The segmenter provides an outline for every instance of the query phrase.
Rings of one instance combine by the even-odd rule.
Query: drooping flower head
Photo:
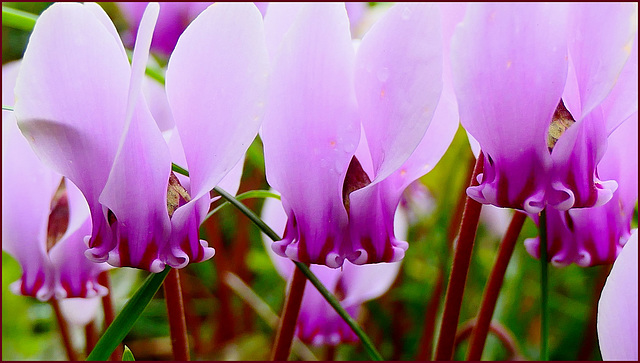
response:
[[[608,3],[592,4],[579,3],[561,4],[520,3],[516,4],[482,3],[469,5],[463,22],[457,29],[452,42],[452,69],[462,125],[481,144],[486,163],[478,186],[469,188],[467,193],[477,201],[537,213],[548,205],[560,210],[602,205],[610,199],[616,188],[615,181],[601,179],[595,170],[606,149],[608,135],[637,108],[637,93],[617,98],[614,113],[606,104],[616,82],[631,82],[618,77],[630,56],[637,25],[637,11],[633,4]]]
[[[441,27],[437,7],[424,4],[397,4],[364,36],[356,54],[352,45],[346,11],[342,4],[271,4],[265,18],[265,29],[272,62],[269,101],[261,136],[264,143],[267,180],[281,195],[288,220],[283,239],[273,244],[275,253],[295,260],[340,267],[346,259],[356,264],[399,261],[408,245],[394,237],[393,217],[404,187],[433,168],[450,143],[456,127],[450,100],[444,95],[437,111],[442,85]],[[431,137],[424,136],[429,127]]]
[[[340,299],[342,307],[356,320],[363,303],[381,296],[388,290],[399,272],[400,262],[363,265],[354,265],[346,260],[341,269],[333,269],[326,266],[314,265],[309,267],[326,288]],[[355,342],[359,340],[352,330],[335,311],[313,285],[307,280],[297,323],[296,334],[303,342],[317,346],[326,345],[334,346],[343,343]],[[282,233],[288,220],[280,202],[275,199],[267,199],[263,207],[261,218],[278,233]],[[276,255],[270,247],[271,241],[263,234],[263,240],[268,254],[281,276],[289,281],[293,274],[295,266],[290,259]],[[404,214],[400,213],[396,215],[396,230],[401,238],[405,238],[408,226]]]
[[[171,172],[171,153],[142,95],[142,85],[152,35],[159,5],[152,2],[141,19],[131,65],[113,24],[97,4],[54,4],[40,16],[29,41],[16,87],[17,102],[15,108],[20,127],[36,152],[44,161],[76,184],[89,202],[93,225],[87,256],[96,261],[107,261],[114,266],[130,266],[160,272],[166,264],[178,268],[210,258],[215,251],[198,237],[198,228],[210,205],[209,191],[236,165],[256,133],[260,120],[260,104],[265,81],[266,63],[261,16],[252,4],[222,4],[208,8],[186,30],[170,60],[167,78],[167,90],[174,120],[179,130],[191,176],[187,190]],[[179,91],[184,85],[172,75],[192,79],[195,72],[199,78],[189,90]],[[203,103],[216,110],[206,114],[194,115]],[[203,41],[210,42],[197,58],[189,55],[203,47]],[[177,101],[172,92],[182,93],[189,103]],[[199,154],[203,146],[210,151]]]
[[[47,167],[39,160],[18,128],[13,112],[2,110],[2,213],[2,248],[16,259],[22,268],[23,273],[20,280],[11,285],[12,291],[17,294],[35,297],[44,302],[52,298],[61,299],[69,297],[92,297],[106,294],[108,289],[98,283],[97,276],[110,267],[106,264],[89,261],[84,254],[86,247],[83,240],[92,231],[88,206],[79,190],[69,181]],[[20,63],[14,62],[3,66],[3,86],[2,99],[3,105],[13,105],[13,90]]]
[[[599,300],[598,307],[597,326],[599,345],[603,360],[632,361],[638,361],[638,233],[636,229],[632,234],[616,260],[607,279]]]

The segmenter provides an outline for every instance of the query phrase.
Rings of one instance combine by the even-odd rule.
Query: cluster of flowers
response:
[[[627,242],[638,189],[637,7],[633,4],[397,4],[389,8],[358,41],[352,39],[353,20],[343,4],[279,4],[263,5],[222,3],[183,10],[193,19],[179,36],[157,45],[168,57],[165,89],[145,76],[153,34],[164,28],[163,8],[151,3],[144,12],[128,9],[139,22],[131,63],[114,25],[98,4],[52,4],[38,19],[21,63],[3,67],[3,105],[14,105],[15,112],[3,112],[3,248],[19,260],[24,272],[14,291],[41,299],[96,296],[106,293],[95,277],[110,266],[129,266],[160,273],[167,265],[178,268],[213,257],[214,250],[198,237],[198,229],[212,202],[210,192],[217,184],[232,192],[237,191],[245,152],[258,133],[263,141],[267,181],[282,197],[282,206],[271,200],[262,213],[285,237],[271,245],[280,272],[290,274],[290,259],[315,264],[327,287],[339,292],[352,315],[361,303],[381,294],[391,285],[409,243],[400,238],[407,226],[393,228],[404,189],[437,165],[461,123],[485,161],[479,185],[466,191],[477,202],[526,211],[535,221],[543,208],[548,216],[549,258],[554,265],[612,263]],[[305,340],[330,344],[356,338],[335,314],[335,324],[299,325]],[[318,310],[333,312],[313,289],[307,289],[308,322],[319,318]],[[529,253],[539,256],[538,239],[525,241]],[[188,168],[189,177],[172,173],[171,162]],[[362,286],[379,275],[380,287]]]

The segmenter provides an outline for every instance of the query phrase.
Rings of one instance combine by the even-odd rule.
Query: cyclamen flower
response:
[[[573,263],[584,266],[613,263],[627,241],[631,233],[631,222],[638,197],[638,113],[636,112],[610,135],[608,148],[598,167],[598,172],[601,177],[617,181],[618,187],[610,201],[602,206],[561,211],[551,208],[547,210],[548,257],[555,266],[563,266]],[[527,251],[535,257],[539,258],[539,238],[524,240]]]
[[[271,4],[265,18],[265,29],[272,62],[269,101],[261,134],[264,145],[267,180],[280,194],[288,219],[283,240],[273,243],[273,250],[281,256],[334,268],[342,266],[345,258],[355,264],[399,261],[409,244],[394,237],[393,218],[403,191],[410,183],[430,170],[444,153],[455,133],[457,118],[449,96],[443,95],[437,111],[442,85],[441,27],[437,7],[426,4],[397,4],[364,36],[356,55],[352,46],[347,15],[342,4]]]
[[[462,125],[480,144],[484,153],[485,163],[479,186],[468,188],[468,195],[482,203],[524,210],[535,214],[548,206],[561,210],[602,205],[610,200],[616,188],[616,181],[599,179],[596,168],[607,146],[607,136],[637,108],[637,91],[619,96],[614,104],[607,103],[615,83],[638,82],[618,77],[631,53],[637,22],[637,12],[632,4],[609,3],[587,4],[583,3],[561,4],[522,3],[515,4],[469,4],[465,19],[457,29],[452,42],[452,66]]]
[[[108,289],[98,283],[98,275],[108,269],[109,265],[90,262],[85,256],[84,236],[90,233],[91,225],[88,206],[81,193],[73,184],[45,166],[36,156],[19,130],[13,112],[2,110],[2,213],[2,249],[14,257],[23,269],[22,278],[11,285],[11,290],[16,294],[35,297],[44,302],[51,298],[62,299],[70,297],[80,297],[84,298],[106,295]],[[2,105],[13,105],[13,89],[20,64],[16,62],[2,66]]]
[[[597,327],[599,344],[603,360],[630,361],[638,361],[638,232],[635,230],[617,258],[603,288],[598,305]]]
[[[89,202],[93,225],[87,256],[96,261],[107,261],[114,266],[129,266],[159,272],[167,265],[178,268],[213,257],[214,250],[198,237],[198,228],[210,205],[209,191],[236,165],[257,133],[265,81],[267,56],[264,44],[261,15],[252,4],[221,4],[208,8],[190,25],[179,41],[169,63],[166,84],[174,120],[179,130],[190,175],[189,185],[182,186],[171,172],[170,150],[150,112],[141,91],[151,38],[159,9],[158,4],[150,4],[141,21],[131,66],[113,25],[101,8],[92,4],[54,4],[40,16],[28,44],[17,83],[15,112],[22,130],[36,152],[44,161],[76,184]]]
[[[363,303],[381,296],[389,289],[399,272],[400,262],[365,265],[354,265],[346,261],[341,269],[334,269],[319,265],[311,265],[310,269],[315,274],[325,287],[339,298],[342,306],[356,320]],[[341,343],[355,342],[359,340],[352,330],[335,311],[311,283],[307,281],[296,326],[296,334],[302,341],[316,346],[327,345],[335,346]],[[280,201],[273,199],[266,199],[263,207],[261,217],[275,232],[282,233],[288,220]],[[268,254],[277,270],[283,278],[289,281],[296,267],[290,259],[276,255],[270,247],[270,240],[264,233],[262,237]],[[395,223],[397,233],[405,239],[408,226],[405,215],[401,212],[396,215]]]

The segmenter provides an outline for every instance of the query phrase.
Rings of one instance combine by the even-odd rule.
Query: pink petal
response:
[[[187,167],[190,172],[192,198],[197,199],[206,194],[236,165],[256,136],[261,120],[264,106],[268,58],[263,36],[262,18],[253,4],[227,4],[219,3],[210,7],[198,16],[183,33],[169,62],[166,78],[167,95],[186,155]]]
[[[274,248],[280,255],[303,261],[325,264],[335,267],[342,265],[343,228],[347,222],[347,215],[342,200],[342,182],[358,142],[360,128],[356,115],[356,103],[352,83],[354,54],[351,42],[346,11],[341,4],[306,4],[294,24],[285,36],[279,53],[274,59],[270,82],[270,95],[262,131],[267,179],[274,189],[281,193],[290,224],[284,239],[274,244]]]
[[[601,353],[604,360],[615,360],[638,361],[638,235],[637,230],[631,237],[615,262],[603,289],[598,305],[598,316],[597,323],[598,337]]]
[[[436,6],[424,4],[398,4],[390,8],[387,12],[365,35],[358,49],[356,60],[355,82],[362,123],[364,127],[372,157],[375,173],[373,183],[380,181],[399,168],[408,158],[419,143],[430,123],[439,99],[442,88],[442,54],[440,17]]]

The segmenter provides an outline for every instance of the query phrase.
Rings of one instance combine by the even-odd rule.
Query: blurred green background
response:
[[[222,282],[220,276],[223,271],[230,271],[241,277],[276,314],[281,313],[286,283],[276,272],[264,249],[258,229],[236,210],[228,206],[202,228],[202,236],[216,248],[216,256],[209,261],[190,265],[183,271],[188,313],[187,319],[194,360],[268,360],[275,333],[248,305]],[[468,181],[468,172],[472,156],[464,131],[460,128],[450,148],[435,169],[421,180],[433,197],[434,208],[411,226],[408,240],[410,244],[396,283],[383,297],[365,304],[359,321],[384,357],[389,360],[414,360],[422,354],[426,309],[434,294],[440,270],[444,267],[446,277],[451,264],[450,242],[447,237],[451,218]],[[602,284],[610,266],[583,268],[573,265],[559,269],[550,267],[550,359],[555,360],[600,360],[595,324],[596,306]],[[20,278],[21,268],[7,253],[2,253],[2,360],[64,360],[66,356],[60,340],[53,310],[49,304],[11,293],[8,286]],[[538,235],[532,220],[527,220],[506,274],[494,318],[513,338],[521,359],[538,360],[539,344],[539,262],[526,253],[522,240]],[[169,332],[161,290],[139,319],[125,341],[138,360],[171,360]],[[494,261],[499,239],[482,223],[475,244],[460,317],[460,325],[473,318],[479,306],[484,286]],[[116,308],[120,309],[146,276],[144,272],[126,268],[110,271]],[[267,189],[260,141],[256,140],[249,151],[240,192],[255,189]],[[2,64],[21,57],[29,36],[27,32],[2,26]],[[368,356],[359,344],[339,346],[335,352],[336,360],[369,360]],[[482,359],[501,360],[510,358],[500,341],[490,334]],[[38,14],[51,3],[20,3],[3,3],[3,5]],[[102,3],[120,31],[126,29],[126,23],[113,3]],[[78,328],[73,331],[74,342],[80,352],[84,344],[84,330]],[[459,345],[454,359],[465,359],[467,344],[465,339]],[[324,347],[311,349],[317,358],[326,359],[331,352]],[[260,211],[262,200],[248,200],[247,204],[255,211]],[[437,328],[442,311],[443,292],[438,299]],[[635,212],[634,228],[638,225]]]

